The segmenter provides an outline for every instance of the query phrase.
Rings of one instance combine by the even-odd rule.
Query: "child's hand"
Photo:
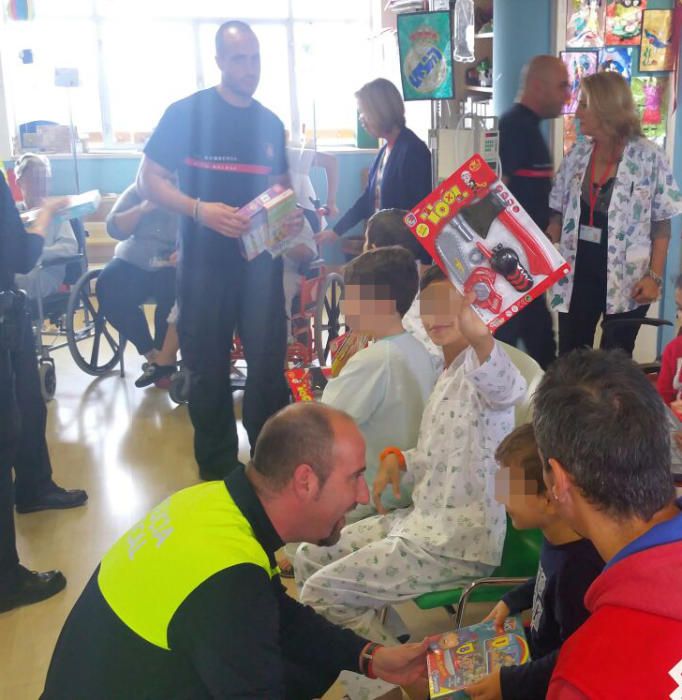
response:
[[[400,491],[401,469],[398,457],[394,454],[387,454],[381,462],[376,476],[374,482],[372,491],[373,495],[373,501],[378,513],[385,514],[387,511],[382,502],[381,497],[386,486],[390,483],[392,486],[393,493],[396,498],[400,498]]]
[[[472,700],[503,700],[501,688],[500,675],[500,671],[498,670],[482,679],[478,682],[464,689]]]
[[[464,296],[462,301],[458,316],[458,323],[460,331],[474,349],[481,363],[488,359],[494,347],[494,341],[492,336],[486,325],[474,311],[471,306],[476,297],[474,292],[470,292]]]
[[[510,613],[510,610],[506,603],[499,601],[488,615],[484,618],[483,622],[494,620],[496,631],[503,634],[504,629],[503,625]]]

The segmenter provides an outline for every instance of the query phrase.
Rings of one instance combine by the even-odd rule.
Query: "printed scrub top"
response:
[[[682,212],[682,196],[674,180],[664,150],[643,137],[633,139],[627,144],[618,168],[608,214],[608,260],[606,314],[628,312],[639,306],[631,297],[632,287],[644,277],[649,267],[651,250],[651,222],[667,220]],[[576,259],[581,208],[581,187],[593,148],[592,141],[577,142],[560,165],[550,197],[550,208],[562,214],[563,220],[559,251],[573,269]],[[569,274],[554,285],[550,298],[552,309],[568,313],[573,289],[573,275]]]

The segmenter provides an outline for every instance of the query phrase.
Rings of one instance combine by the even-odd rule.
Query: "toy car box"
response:
[[[280,255],[292,244],[296,237],[296,233],[289,234],[283,225],[285,218],[296,208],[296,199],[293,190],[279,185],[274,185],[240,209],[239,213],[247,216],[250,220],[249,230],[240,238],[244,255],[249,261],[266,251],[273,257]]]

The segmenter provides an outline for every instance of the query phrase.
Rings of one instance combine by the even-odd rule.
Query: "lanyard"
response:
[[[589,226],[594,226],[594,213],[599,193],[604,184],[607,182],[612,166],[616,165],[618,159],[608,162],[603,181],[599,183],[595,183],[595,167],[596,163],[597,147],[595,146],[592,158],[590,176],[589,199],[590,212],[589,221]]]

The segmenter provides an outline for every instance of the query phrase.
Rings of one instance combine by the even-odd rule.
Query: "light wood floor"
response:
[[[173,404],[165,391],[157,389],[139,390],[132,385],[139,372],[140,360],[129,346],[126,356],[127,376],[122,378],[115,375],[94,379],[75,367],[66,348],[56,352],[58,384],[56,397],[49,405],[48,439],[56,482],[65,487],[87,488],[90,500],[85,507],[67,511],[54,511],[16,516],[18,548],[23,565],[40,570],[60,568],[69,580],[66,590],[48,601],[0,615],[0,700],[34,700],[39,697],[56,638],[67,615],[101,557],[114,541],[154,505],[173,492],[198,481],[192,446],[192,431],[186,407]],[[442,611],[423,613],[410,604],[400,611],[411,630],[418,636],[447,629],[450,622]],[[244,461],[249,457],[245,433],[240,424],[240,437]],[[330,700],[340,697],[339,689],[333,688],[324,698]]]

